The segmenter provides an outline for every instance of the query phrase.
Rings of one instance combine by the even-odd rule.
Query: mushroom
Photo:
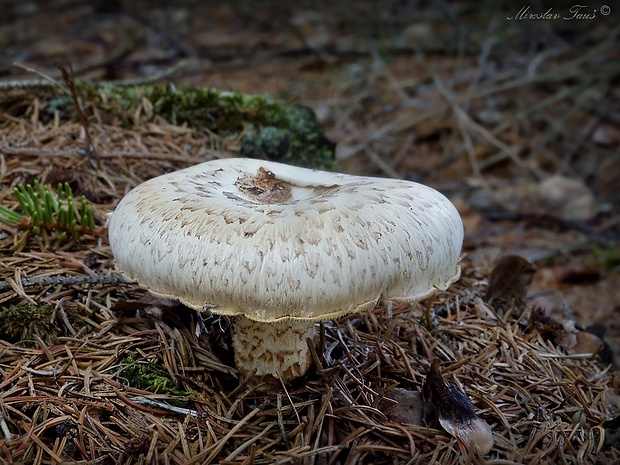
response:
[[[232,158],[215,160],[151,179],[136,187],[121,200],[108,223],[110,245],[118,267],[127,277],[140,283],[157,296],[177,299],[191,308],[235,317],[233,343],[237,370],[241,375],[279,378],[288,382],[304,374],[312,363],[308,342],[315,336],[315,322],[374,308],[381,299],[410,303],[427,297],[439,290],[444,290],[460,276],[458,262],[463,239],[463,227],[459,214],[446,197],[429,187],[408,181],[355,176],[308,169],[253,159]]]

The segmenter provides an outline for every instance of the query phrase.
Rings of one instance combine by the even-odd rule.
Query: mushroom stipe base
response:
[[[308,340],[313,341],[316,333],[316,325],[313,321],[295,320],[290,319],[269,323],[254,321],[238,315],[235,319],[233,341],[237,371],[244,377],[255,375],[262,381],[270,383],[280,378],[285,382],[289,382],[303,375],[311,365],[311,354],[308,348]]]

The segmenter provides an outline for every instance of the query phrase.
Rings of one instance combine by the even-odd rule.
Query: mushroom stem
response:
[[[311,321],[287,319],[271,323],[255,321],[243,316],[236,316],[235,321],[233,344],[237,369],[242,376],[250,376],[254,371],[257,377],[271,376],[276,379],[280,377],[286,383],[306,373],[311,363],[311,356],[308,346],[307,339],[313,339],[315,334],[315,323]]]

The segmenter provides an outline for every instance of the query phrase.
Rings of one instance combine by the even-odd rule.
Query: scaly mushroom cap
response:
[[[244,315],[253,321],[272,322],[285,319],[322,320],[373,307],[381,297],[403,302],[417,301],[446,288],[460,276],[458,263],[463,237],[462,222],[454,206],[440,193],[426,186],[407,181],[346,175],[307,169],[253,159],[219,159],[151,179],[138,186],[122,199],[108,223],[110,244],[118,266],[128,277],[146,286],[156,295],[174,298],[195,309],[211,308],[215,314]]]

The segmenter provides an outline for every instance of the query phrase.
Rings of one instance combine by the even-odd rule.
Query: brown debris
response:
[[[564,350],[569,354],[585,354],[596,355],[604,349],[605,345],[603,340],[594,333],[575,328],[574,322],[561,320],[557,317],[550,315],[542,308],[535,308],[532,313],[530,318],[529,329],[538,331],[543,338],[550,341]]]
[[[599,270],[592,267],[578,269],[573,267],[565,266],[556,268],[556,278],[559,284],[589,284],[598,282],[601,278],[601,274]]]
[[[178,464],[188,460],[241,461],[254,457],[255,463],[273,463],[293,457],[301,462],[306,456],[328,461],[354,457],[362,463],[393,463],[393,459],[422,464],[434,459],[446,464],[465,452],[468,433],[447,424],[448,431],[462,439],[451,442],[447,434],[409,417],[397,417],[384,403],[402,402],[393,386],[395,382],[411,385],[406,394],[423,388],[426,356],[410,344],[419,334],[443,363],[452,363],[450,370],[468,389],[477,414],[494,423],[495,445],[488,457],[503,457],[519,464],[544,447],[528,440],[532,435],[549,435],[547,423],[529,418],[563,401],[564,408],[554,416],[557,427],[574,429],[573,414],[585,402],[591,410],[577,427],[583,434],[609,417],[612,411],[605,399],[610,390],[610,377],[600,375],[602,368],[591,360],[569,359],[536,337],[527,341],[522,335],[477,316],[484,313],[474,301],[462,302],[475,282],[465,276],[450,295],[438,296],[430,303],[435,311],[448,305],[455,313],[436,318],[432,333],[416,326],[424,307],[391,306],[389,318],[385,307],[323,324],[322,338],[324,342],[316,370],[286,392],[279,386],[269,393],[236,383],[231,359],[223,365],[221,349],[212,345],[211,334],[224,330],[215,318],[204,322],[210,334],[196,339],[196,322],[189,311],[164,305],[162,319],[136,316],[134,307],[120,301],[128,297],[142,308],[159,302],[137,302],[145,293],[132,284],[92,286],[89,294],[80,295],[79,288],[48,288],[51,301],[69,295],[81,306],[89,302],[98,310],[86,320],[94,329],[86,332],[76,321],[71,324],[85,337],[64,337],[59,345],[23,347],[2,342],[0,348],[4,418],[11,436],[10,453],[14,461],[28,461],[39,452],[50,459],[91,461],[101,457],[105,463],[138,463],[142,454],[153,462],[167,460]],[[141,364],[156,359],[176,380],[181,394],[164,394],[135,390],[121,377],[123,359],[130,354]],[[51,429],[67,421],[77,426],[76,447],[69,452]],[[428,382],[454,396],[461,392],[432,371]],[[550,457],[559,457],[567,443],[559,437],[544,446]],[[577,445],[584,456],[593,459],[599,455],[596,441],[585,441]],[[579,396],[574,395],[576,379],[588,380],[587,390],[578,385]],[[116,304],[121,313],[113,313],[106,301]],[[25,289],[34,297],[42,290],[34,287]],[[179,401],[183,403],[177,414],[170,409]],[[291,447],[282,448],[282,431]]]
[[[256,175],[240,178],[234,183],[238,188],[249,196],[260,202],[268,204],[273,203],[287,203],[290,199],[292,186],[287,182],[276,179],[274,173],[265,169],[261,166]]]
[[[500,259],[492,270],[488,281],[488,285],[484,300],[496,310],[501,317],[510,310],[514,317],[518,319],[527,307],[527,295],[528,289],[533,279],[536,267],[524,258],[516,255],[509,255]]]

